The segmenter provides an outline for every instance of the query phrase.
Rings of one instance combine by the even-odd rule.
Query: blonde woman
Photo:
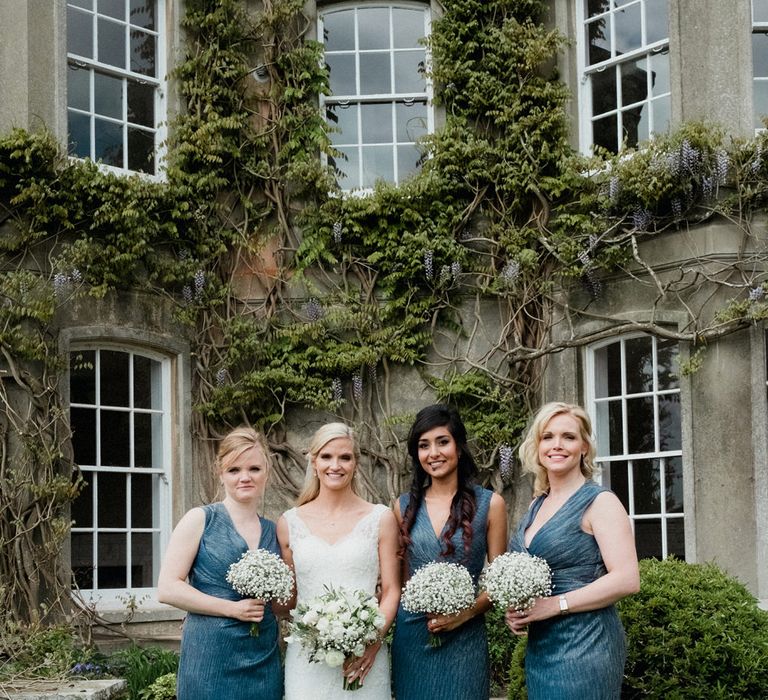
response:
[[[297,506],[282,515],[277,524],[278,537],[283,557],[295,570],[298,604],[325,592],[325,586],[378,593],[380,610],[385,620],[384,634],[392,623],[398,606],[400,587],[397,553],[398,531],[394,516],[386,506],[370,504],[355,492],[355,476],[360,460],[360,450],[354,431],[342,422],[323,425],[315,434],[310,442],[305,486],[297,501]],[[343,675],[349,680],[362,682],[362,687],[354,692],[354,700],[391,700],[387,647],[380,640],[366,648],[362,657],[348,660],[343,667],[332,668],[322,663],[311,663],[297,644],[288,644],[285,662],[285,700],[320,700],[345,699],[351,696],[343,688]]]
[[[529,700],[608,700],[620,697],[626,650],[625,634],[613,603],[639,590],[639,572],[632,528],[624,507],[615,495],[592,480],[595,451],[589,417],[581,407],[562,403],[548,403],[536,415],[519,452],[523,468],[535,475],[534,500],[511,540],[509,550],[526,552],[546,559],[553,573],[553,595],[537,599],[533,607],[525,612],[507,611],[506,622],[514,634],[528,634],[525,668]]]
[[[274,523],[260,516],[259,511],[270,469],[269,454],[263,437],[250,427],[238,427],[221,441],[215,466],[225,495],[222,501],[193,509],[186,513],[173,531],[159,576],[158,600],[188,612],[183,629],[177,687],[177,700],[248,700],[255,697],[265,700],[281,700],[283,693],[282,675],[278,643],[278,628],[270,604],[260,600],[243,598],[226,582],[227,569],[249,549],[261,548],[279,554]],[[259,637],[250,637],[250,627],[253,622],[259,622]]]

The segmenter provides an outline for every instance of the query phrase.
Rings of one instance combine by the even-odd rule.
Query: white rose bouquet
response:
[[[550,568],[546,560],[523,552],[507,552],[495,558],[481,575],[481,585],[487,593],[490,600],[496,605],[504,609],[513,608],[518,611],[529,609],[534,603],[536,598],[549,595],[552,589]]]
[[[278,555],[263,549],[247,550],[236,563],[231,564],[226,575],[226,580],[237,593],[249,598],[261,599],[265,601],[276,600],[284,604],[292,597],[294,581],[292,571]],[[251,625],[250,632],[251,636],[259,636],[259,625],[255,621]]]
[[[462,565],[445,562],[432,562],[416,570],[403,588],[401,602],[404,609],[412,613],[441,614],[446,615],[455,614],[471,607],[476,599],[475,589],[470,572]],[[436,647],[442,644],[439,634],[430,633],[429,640],[431,646]]]
[[[300,604],[291,613],[292,619],[289,636],[285,639],[289,643],[300,643],[312,662],[323,662],[332,667],[341,666],[349,656],[360,657],[365,653],[366,646],[380,639],[380,632],[386,622],[379,610],[377,598],[361,590],[349,590],[326,587],[326,592],[306,603]],[[359,678],[349,683],[345,676],[343,684],[344,690],[355,690],[360,687]]]

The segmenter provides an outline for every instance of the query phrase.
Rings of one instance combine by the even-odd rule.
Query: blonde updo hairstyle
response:
[[[251,427],[243,425],[233,429],[220,441],[215,462],[215,470],[218,475],[223,471],[244,452],[253,447],[258,447],[264,456],[268,474],[271,467],[271,458],[266,440],[263,435]]]
[[[523,471],[534,474],[534,497],[549,491],[549,481],[547,471],[540,463],[538,457],[538,449],[544,429],[551,419],[559,415],[567,415],[573,417],[579,424],[581,438],[587,446],[587,451],[584,455],[580,465],[581,472],[587,479],[591,478],[595,470],[594,461],[596,454],[596,449],[592,436],[592,430],[591,421],[585,410],[581,406],[560,402],[553,402],[543,405],[535,415],[531,423],[525,438],[519,449],[519,456]]]
[[[356,480],[357,472],[361,457],[361,453],[356,434],[350,426],[340,422],[334,422],[322,426],[316,431],[311,439],[307,455],[307,465],[304,484],[302,490],[297,498],[296,505],[300,506],[317,498],[320,490],[320,484],[314,466],[315,459],[325,445],[332,440],[340,438],[345,438],[351,441],[355,463],[355,472],[352,482],[352,491],[357,494]]]

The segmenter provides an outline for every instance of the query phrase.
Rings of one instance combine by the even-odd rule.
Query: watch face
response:
[[[567,601],[564,597],[560,597],[559,600],[559,604],[561,613],[567,613],[568,611],[568,605]]]

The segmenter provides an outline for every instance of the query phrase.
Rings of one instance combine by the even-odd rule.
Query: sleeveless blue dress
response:
[[[441,647],[430,646],[425,614],[409,613],[399,606],[391,651],[395,697],[400,700],[489,700],[489,667],[488,646],[484,615],[477,616],[455,630],[440,634]],[[462,564],[468,568],[476,585],[486,559],[487,521],[492,492],[475,485],[477,509],[472,525],[473,538],[468,556],[465,561],[461,527],[451,538],[456,550],[449,558],[442,554],[443,542],[435,535],[424,504],[419,507],[411,532],[412,541],[407,552],[408,577],[422,566],[433,561],[448,561]],[[399,499],[400,512],[404,514],[410,498],[409,494],[404,494]]]
[[[264,620],[259,625],[259,636],[250,636],[250,623],[228,618],[188,613],[183,627],[177,685],[177,700],[280,700],[283,696],[283,679],[278,642],[278,625],[270,606],[266,605]],[[189,574],[189,582],[195,588],[210,595],[231,600],[243,598],[226,581],[227,570],[249,547],[236,529],[222,502],[203,506],[205,513],[205,524],[197,555]],[[260,548],[279,554],[275,526],[272,521],[261,518]]]
[[[526,683],[529,700],[610,700],[620,698],[623,673],[626,657],[626,637],[615,606],[611,605],[599,610],[575,613],[530,623],[525,660]],[[529,547],[525,548],[525,531],[533,521],[547,495],[537,497],[520,523],[510,541],[508,550],[527,552],[545,559],[549,563],[553,576],[553,595],[559,595],[586,585],[605,574],[606,570],[595,538],[580,528],[584,512],[599,494],[608,489],[588,480],[543,526],[534,536]]]

